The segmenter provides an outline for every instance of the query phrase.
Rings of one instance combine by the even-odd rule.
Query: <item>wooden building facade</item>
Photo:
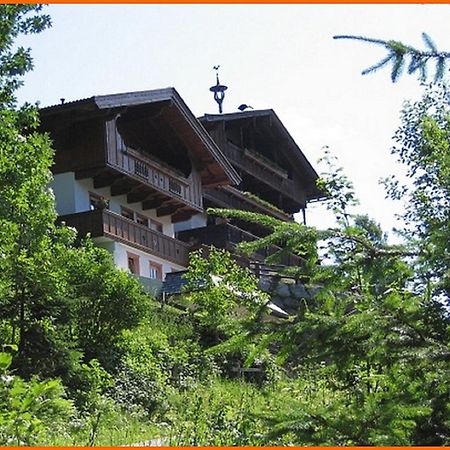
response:
[[[237,209],[265,214],[284,221],[292,221],[294,214],[305,210],[308,202],[320,199],[324,194],[315,186],[318,175],[273,110],[252,110],[237,113],[202,116],[200,121],[238,173],[241,179],[240,183],[234,186],[215,186],[204,189],[203,199],[206,207]],[[225,224],[211,217],[204,228],[188,229],[178,232],[177,236],[184,241],[205,243],[233,251],[239,242],[255,240],[267,234],[265,228],[242,222],[232,220]],[[254,255],[254,259],[262,261],[277,249],[269,249]],[[300,260],[292,255],[280,262],[286,265],[298,264]]]
[[[203,190],[210,187],[239,183],[241,179],[223,154],[174,89],[168,89],[94,97],[41,109],[42,130],[50,134],[56,151],[53,188],[60,220],[77,229],[81,235],[89,233],[97,243],[112,252],[116,265],[144,278],[162,280],[167,273],[185,269],[187,265],[189,245],[175,237],[174,224],[203,213]]]
[[[116,265],[146,280],[163,280],[168,273],[186,269],[190,249],[207,244],[234,251],[238,242],[256,240],[268,232],[263,228],[233,221],[224,222],[208,216],[205,211],[208,206],[254,211],[287,221],[293,220],[293,214],[305,209],[309,201],[320,198],[321,194],[316,186],[317,174],[279,119],[272,110],[246,111],[232,114],[208,115],[196,119],[174,88],[93,97],[41,109],[42,130],[49,133],[56,149],[53,188],[60,220],[76,228],[81,235],[91,234],[97,244],[109,250],[113,255]],[[253,261],[261,261],[278,249],[274,247],[254,254]],[[286,265],[298,264],[298,259],[289,255],[282,263]]]

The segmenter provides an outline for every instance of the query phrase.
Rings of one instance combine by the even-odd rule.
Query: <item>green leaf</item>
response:
[[[0,352],[0,372],[2,372],[4,373],[10,366],[12,362],[12,355],[8,353]]]

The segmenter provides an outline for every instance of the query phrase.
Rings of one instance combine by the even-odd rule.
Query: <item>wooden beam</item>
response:
[[[127,180],[119,183],[113,184],[111,187],[111,196],[117,196],[126,194],[130,192],[136,185],[136,183],[131,181],[132,180]]]
[[[117,180],[118,176],[108,173],[104,173],[98,175],[94,177],[94,181],[93,184],[95,189],[98,189],[110,186]]]
[[[101,173],[101,169],[97,168],[93,168],[95,169],[76,170],[75,173],[75,179],[77,180],[95,177]]]
[[[201,160],[200,159],[192,157],[193,158],[191,158],[194,163],[194,164],[198,171],[203,172],[206,170],[209,170],[209,167],[216,162],[211,158],[209,158]]]
[[[134,191],[136,192],[132,192],[128,193],[127,197],[127,201],[128,203],[132,203],[141,202],[145,200],[149,197],[149,192],[147,191],[139,191],[141,192]]]
[[[170,205],[169,205],[158,208],[157,209],[156,214],[157,212],[157,217],[159,217],[173,214],[181,208],[183,207],[179,204],[172,204]]]
[[[181,209],[183,210],[178,211],[171,216],[171,221],[172,223],[176,223],[184,221],[190,219],[195,213],[194,211],[190,210],[191,209],[187,210]]]
[[[142,202],[142,208],[143,210],[159,208],[165,201],[165,197],[158,196],[153,198],[146,200]]]

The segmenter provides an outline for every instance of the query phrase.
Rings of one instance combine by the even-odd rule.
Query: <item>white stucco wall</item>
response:
[[[174,237],[174,224],[172,224],[170,216],[157,217],[156,209],[148,210],[142,210],[142,202],[128,204],[126,195],[112,197],[110,191],[109,187],[94,190],[93,179],[76,180],[74,172],[68,172],[55,175],[53,181],[50,186],[55,194],[56,206],[57,214],[64,215],[87,211],[90,209],[89,198],[89,193],[91,192],[109,199],[109,210],[121,214],[121,206],[128,208],[144,216],[152,219],[162,224],[164,234],[169,236]]]
[[[150,277],[150,262],[156,263],[162,266],[162,274],[164,279],[166,274],[175,271],[184,270],[185,267],[172,263],[129,246],[122,243],[112,241],[108,242],[101,238],[100,240],[94,239],[99,246],[105,248],[113,254],[114,262],[117,267],[126,271],[128,271],[128,252],[139,257],[139,275],[148,278]]]
[[[157,217],[156,209],[148,210],[142,210],[142,202],[139,202],[131,204],[127,203],[127,195],[111,197],[109,187],[98,189],[94,189],[92,177],[91,179],[76,180],[74,172],[69,172],[55,175],[50,187],[52,188],[55,195],[57,214],[64,215],[87,211],[90,209],[89,194],[91,192],[104,197],[109,200],[109,209],[117,214],[121,214],[121,206],[125,207],[162,224],[163,228],[163,233],[168,236],[174,237],[174,224],[172,224],[170,216]],[[182,270],[185,268],[144,252],[133,247],[104,238],[98,238],[94,240],[98,245],[110,251],[113,255],[116,266],[124,270],[128,270],[128,259],[127,252],[134,254],[139,256],[140,276],[149,277],[149,261],[162,265],[163,279],[166,273],[176,270]]]
[[[75,189],[75,185],[76,181],[74,172],[65,172],[67,173],[59,174],[55,175],[53,180],[50,185],[50,187],[53,191],[55,196],[56,206],[56,210],[59,215],[63,215],[70,214],[76,212]]]
[[[144,216],[155,220],[162,224],[164,234],[169,236],[174,237],[174,227],[171,221],[171,216],[166,216],[158,217],[156,213],[156,209],[148,210],[142,210],[142,202],[133,203],[131,204],[127,203],[127,195],[115,196],[111,196],[109,187],[98,189],[94,189],[92,178],[82,180],[76,181],[77,189],[77,212],[89,210],[89,192],[91,192],[104,197],[109,200],[109,209],[113,212],[120,214],[121,212],[121,206],[128,208]]]

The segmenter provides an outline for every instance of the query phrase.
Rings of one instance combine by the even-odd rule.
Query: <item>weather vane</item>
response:
[[[222,108],[222,104],[225,96],[225,92],[228,88],[227,86],[223,85],[220,84],[219,79],[218,71],[221,65],[217,65],[212,68],[216,71],[216,85],[212,86],[209,90],[214,93],[214,99],[217,103],[219,107],[219,111],[220,115],[223,111]]]

